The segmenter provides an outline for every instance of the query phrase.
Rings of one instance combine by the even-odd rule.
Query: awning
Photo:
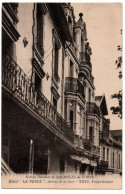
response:
[[[82,157],[74,155],[70,155],[71,159],[79,161],[84,164],[90,164],[90,160],[88,158],[84,157]]]
[[[92,160],[90,161],[90,165],[96,167],[97,166],[97,162]]]

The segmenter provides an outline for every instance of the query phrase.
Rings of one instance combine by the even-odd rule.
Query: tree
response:
[[[113,114],[117,115],[121,120],[122,118],[122,90],[119,91],[119,92],[112,95],[111,96],[112,99],[117,99],[118,101],[118,106],[114,106],[110,108],[112,110],[112,114]],[[122,75],[122,71],[121,71],[123,60],[122,61],[122,56],[119,56],[117,60],[116,59],[115,63],[117,67],[115,68],[120,69],[118,77],[119,77],[120,80],[123,76]],[[118,52],[119,51],[122,52],[122,48],[119,44],[117,47]],[[122,35],[122,31],[121,29],[121,33]]]

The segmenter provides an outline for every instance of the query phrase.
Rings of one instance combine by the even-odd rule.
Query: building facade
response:
[[[91,60],[92,50],[88,42],[86,24],[83,19],[83,14],[79,13],[79,19],[76,23],[73,8],[70,3],[3,3],[2,8],[2,170],[3,174],[10,173],[35,173],[42,174],[65,173],[103,173],[110,170],[112,172],[116,171],[115,164],[121,169],[122,152],[121,151],[122,144],[113,138],[109,132],[110,120],[105,118],[105,115],[108,115],[105,96],[95,96],[94,78],[92,74],[92,67]],[[118,160],[115,162],[110,152],[118,155]],[[109,166],[103,167],[107,165],[106,160]]]

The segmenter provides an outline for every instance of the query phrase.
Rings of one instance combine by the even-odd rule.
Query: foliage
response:
[[[111,96],[112,99],[117,99],[118,101],[118,106],[111,107],[110,109],[112,110],[112,114],[113,114],[117,115],[121,120],[122,118],[122,90],[120,91],[119,92],[112,95]],[[122,56],[119,56],[117,60],[116,59],[115,63],[117,67],[117,69],[123,68],[122,67],[122,62],[123,64]],[[120,69],[119,74],[118,76],[119,78],[120,79],[123,77],[122,72]],[[122,48],[119,44],[117,47],[117,50],[122,52]],[[122,35],[122,31],[121,29],[121,33]]]
[[[112,113],[116,115],[118,115],[119,118],[122,119],[122,90],[120,91],[119,92],[114,94],[112,96],[111,95],[112,99],[118,99],[118,106],[114,107],[111,107]]]

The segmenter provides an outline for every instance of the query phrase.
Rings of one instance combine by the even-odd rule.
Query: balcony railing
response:
[[[84,149],[86,153],[86,150],[88,154],[92,156],[91,157],[95,158],[99,158],[100,154],[99,151],[99,147],[95,146],[94,145],[89,139],[82,139],[84,138],[77,136],[79,135],[76,135],[74,141],[75,144],[78,148],[83,149]]]
[[[103,169],[104,170],[108,169],[108,161],[99,161],[97,167],[98,165],[98,169]]]
[[[10,167],[8,165],[2,157],[1,160],[1,174],[4,175],[10,174],[14,174],[14,173]]]
[[[62,134],[69,140],[72,142],[74,142],[74,133],[70,128],[70,127],[57,111],[56,111],[52,105],[47,99],[39,90],[35,90],[35,88],[34,84],[26,75],[13,59],[10,56],[6,55],[7,56],[3,58],[2,77],[2,82],[3,86],[7,88],[10,92],[24,104],[25,104],[30,107],[33,111],[48,123],[56,130]]]
[[[99,147],[92,146],[94,147],[91,148],[91,153],[95,156],[99,157],[100,153],[99,152]]]
[[[95,103],[89,102],[87,102],[86,105],[86,112],[90,114],[98,114],[96,115],[100,116],[100,112],[98,107]]]
[[[76,78],[68,77],[66,77],[65,80],[65,92],[72,92],[77,94],[77,93],[81,94],[82,97],[85,98],[84,91],[84,87],[80,81]]]
[[[79,58],[80,62],[85,62],[85,52],[79,52]]]
[[[100,131],[99,135],[100,133],[99,137],[100,135],[100,141],[104,141],[108,142],[109,140],[109,132],[101,131]]]

